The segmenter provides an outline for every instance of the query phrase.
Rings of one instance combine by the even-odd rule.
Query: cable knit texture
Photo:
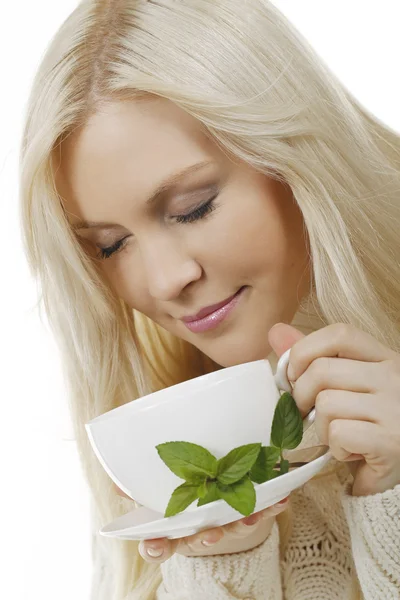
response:
[[[352,535],[351,541],[358,574],[361,582],[365,582],[365,598],[384,598],[388,600],[398,600],[400,596],[400,484],[392,490],[369,496],[356,498],[351,496],[351,487],[348,483],[342,496],[341,500]]]
[[[275,522],[271,534],[263,544],[255,549],[240,553],[198,558],[194,557],[187,557],[177,554],[163,565],[163,584],[158,591],[157,600],[171,599],[178,600],[203,600],[207,598],[215,600],[230,600],[238,598],[260,600],[267,597],[276,600],[283,599],[280,578],[279,557],[276,551],[279,540],[278,526]],[[269,595],[265,596],[267,589]]]
[[[269,536],[259,547],[240,553],[203,557],[187,557],[176,554],[160,565],[163,580],[157,591],[156,600],[354,600],[355,583],[362,595],[362,600],[400,600],[400,485],[383,493],[362,497],[351,497],[352,478],[346,464],[332,459],[318,475],[291,493],[292,528],[284,549],[279,525],[276,521]],[[93,522],[93,535],[98,542],[94,548],[93,600],[108,600],[111,596],[112,574],[107,563],[106,539],[97,532],[100,524]],[[325,325],[320,319],[297,313],[291,323],[306,335]],[[305,432],[300,448],[320,444],[313,426]],[[272,352],[268,358],[275,370],[277,356]],[[132,501],[121,497],[128,511],[132,509]]]
[[[187,557],[176,554],[160,566],[164,581],[158,590],[156,600],[352,600],[353,574],[357,576],[364,600],[400,600],[400,485],[383,493],[362,497],[351,497],[352,476],[348,474],[347,465],[340,465],[334,458],[321,473],[332,470],[326,477],[313,479],[291,494],[293,513],[293,527],[284,555],[280,560],[279,533],[277,522],[264,543],[254,549],[240,553],[207,557]]]
[[[400,600],[400,485],[383,493],[362,497],[352,497],[351,490],[353,479],[346,464],[332,459],[319,474],[291,494],[293,517],[292,528],[283,556],[280,547],[280,534],[277,521],[266,541],[254,549],[239,553],[204,557],[187,557],[176,554],[160,565],[163,581],[157,592],[157,600],[353,600],[355,582],[364,600]],[[292,321],[294,326],[307,334],[325,325],[317,317],[309,318],[298,313]],[[304,435],[300,448],[320,443],[313,426]],[[273,352],[268,358],[275,369],[277,358]]]

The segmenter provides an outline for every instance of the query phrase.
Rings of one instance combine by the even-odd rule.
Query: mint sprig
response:
[[[290,462],[283,458],[283,450],[296,448],[302,442],[303,432],[303,421],[299,410],[294,399],[288,392],[284,392],[280,397],[275,409],[271,431],[271,446],[264,446],[260,443],[247,444],[231,450],[226,456],[218,460],[208,450],[197,444],[182,441],[166,442],[156,446],[159,456],[173,473],[186,481],[174,490],[163,517],[173,516],[183,511],[197,499],[199,506],[221,499],[225,500],[229,505],[245,516],[252,514],[255,508],[256,498],[254,483],[262,483],[289,472]]]
[[[157,450],[160,456],[174,474],[183,479],[189,482],[201,484],[207,478],[213,479],[217,476],[218,461],[210,452],[201,446],[188,442],[167,442],[156,446]]]

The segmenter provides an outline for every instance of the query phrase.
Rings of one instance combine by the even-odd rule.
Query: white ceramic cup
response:
[[[260,443],[264,446],[270,445],[270,434],[275,408],[281,394],[279,390],[291,392],[292,388],[286,374],[290,349],[280,357],[275,376],[267,359],[237,365],[195,378],[139,398],[98,416],[85,425],[92,447],[102,466],[117,486],[138,503],[146,507],[164,514],[173,491],[184,482],[169,469],[159,456],[156,446],[164,442],[177,441],[191,442],[203,446],[219,459],[236,447],[252,443]],[[314,408],[303,421],[304,432],[314,420],[315,412]],[[186,510],[195,510],[198,505],[196,500]],[[254,483],[256,493],[259,484]]]

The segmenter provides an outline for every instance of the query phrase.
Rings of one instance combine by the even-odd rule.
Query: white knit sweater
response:
[[[271,533],[264,543],[254,549],[239,553],[204,557],[187,557],[176,554],[161,565],[163,580],[157,594],[158,600],[351,600],[352,572],[356,573],[365,600],[400,600],[400,485],[383,493],[362,497],[353,497],[349,494],[351,483],[346,477],[347,465],[341,465],[333,459],[321,473],[335,466],[340,466],[325,478],[311,480],[290,495],[293,511],[293,529],[283,557],[280,559],[278,524],[275,522]]]
[[[332,459],[320,473],[290,495],[293,514],[293,527],[284,550],[280,543],[280,532],[276,521],[268,538],[256,548],[240,553],[202,557],[186,557],[177,553],[160,565],[163,580],[157,592],[156,600],[353,600],[352,583],[357,580],[364,600],[400,600],[400,485],[385,492],[364,497],[351,497],[350,492],[352,480],[347,464]],[[93,521],[93,583],[91,600],[110,600],[113,585],[106,549],[109,540],[98,534],[99,523]],[[317,317],[308,318],[297,312],[292,324],[306,334],[325,325]],[[300,448],[320,443],[313,426],[305,432]],[[132,500],[121,498],[127,511],[132,510]],[[273,352],[268,358],[275,369],[278,358]]]
[[[384,492],[363,497],[350,496],[352,480],[347,464],[332,459],[317,476],[290,495],[293,512],[293,528],[284,552],[280,553],[280,533],[276,520],[268,538],[256,548],[240,553],[202,557],[186,557],[177,553],[160,565],[163,581],[157,592],[157,600],[351,600],[353,592],[354,574],[365,600],[400,600],[400,485]],[[314,318],[312,323],[298,314],[291,323],[306,334],[324,325]],[[312,426],[304,435],[300,448],[320,443]],[[269,360],[276,366],[276,356],[271,354]]]

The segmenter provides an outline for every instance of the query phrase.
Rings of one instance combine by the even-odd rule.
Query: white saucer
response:
[[[162,513],[154,511],[145,507],[136,508],[106,525],[98,531],[103,536],[134,540],[143,540],[164,537],[171,539],[186,537],[197,533],[203,530],[223,525],[244,518],[242,514],[234,509],[223,500],[218,500],[211,503],[198,507],[193,503],[193,509],[188,508],[184,511],[172,517],[163,518]],[[327,450],[322,456],[288,472],[262,484],[254,484],[256,492],[256,504],[253,512],[257,512],[278,502],[310,479],[324,467],[333,456]]]

